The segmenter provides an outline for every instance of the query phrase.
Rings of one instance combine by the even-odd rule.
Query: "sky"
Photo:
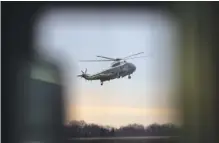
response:
[[[145,125],[153,123],[167,123],[171,122],[178,123],[179,112],[175,104],[177,84],[178,84],[176,63],[178,40],[178,26],[173,17],[164,11],[158,10],[144,10],[109,9],[105,10],[91,9],[87,10],[81,9],[49,9],[38,20],[35,25],[35,48],[48,57],[52,58],[61,65],[65,79],[66,105],[66,120],[68,121],[76,119],[85,121],[89,123],[95,123],[105,125],[109,125],[117,127],[132,123],[139,123]],[[94,74],[110,67],[111,62],[84,63],[80,63],[79,60],[89,60],[98,59],[95,55],[101,55],[114,58],[121,58],[139,52],[143,52],[148,57],[144,58],[130,60],[137,68],[130,80],[126,77],[106,82],[101,86],[99,81],[86,81],[76,76],[87,68],[87,74]]]

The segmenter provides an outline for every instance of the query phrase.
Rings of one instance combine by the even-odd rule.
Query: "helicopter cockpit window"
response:
[[[120,62],[115,62],[117,63],[113,63],[111,67],[114,67],[120,65]]]

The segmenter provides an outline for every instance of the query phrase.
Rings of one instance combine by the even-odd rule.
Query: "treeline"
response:
[[[117,128],[106,126],[102,126],[95,124],[87,124],[86,122],[82,121],[72,121],[66,125],[65,126],[65,134],[67,138],[78,137],[107,137],[136,136],[175,136],[179,135],[180,128],[175,125],[171,124],[161,124],[163,125],[156,124],[152,124],[146,127],[142,126],[144,125],[136,124],[130,124],[126,126],[123,126],[119,128]]]

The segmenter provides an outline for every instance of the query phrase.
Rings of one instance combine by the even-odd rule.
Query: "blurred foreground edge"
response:
[[[41,5],[30,6],[14,4],[11,3],[7,5],[2,3],[2,14],[10,14],[7,16],[3,16],[2,26],[8,27],[2,29],[5,38],[3,46],[9,51],[6,57],[6,69],[9,75],[7,79],[3,78],[6,82],[5,85],[7,90],[4,96],[7,100],[5,103],[4,115],[2,117],[8,118],[8,125],[3,125],[6,133],[3,137],[9,143],[22,142],[62,142],[62,123],[63,118],[62,103],[62,89],[59,85],[45,81],[30,78],[31,72],[31,67],[33,62],[28,62],[31,58],[26,58],[31,56],[29,40],[30,30],[29,20],[31,16]],[[181,60],[182,96],[181,104],[184,124],[181,141],[184,143],[218,143],[218,107],[219,103],[218,96],[217,73],[219,73],[218,66],[218,47],[219,43],[218,38],[218,12],[219,10],[217,2],[181,2],[173,4],[167,3],[165,4],[173,10],[174,14],[179,18],[183,27],[183,40],[181,50]],[[57,71],[52,65],[52,71]],[[34,10],[30,11],[31,6]]]
[[[57,142],[58,143],[63,142],[63,134],[64,112],[64,105],[63,101],[64,101],[62,81],[60,69],[53,63],[44,60],[39,58],[34,58],[32,61],[27,63],[25,67],[21,70],[19,74],[18,87],[19,100],[18,101],[17,117],[19,117],[16,124],[16,130],[19,130],[18,137],[21,141],[26,143],[30,142],[49,143],[53,143]]]
[[[218,15],[217,15],[219,8],[217,2],[198,2],[182,3],[178,2],[180,3],[176,3],[177,10],[177,14],[180,19],[182,26],[182,43],[180,53],[181,51],[181,62],[180,66],[182,86],[181,87],[181,98],[182,116],[183,126],[181,142],[192,143],[204,143],[208,142],[217,143],[218,141],[218,120],[217,122],[218,116],[218,89],[217,85],[218,61]]]

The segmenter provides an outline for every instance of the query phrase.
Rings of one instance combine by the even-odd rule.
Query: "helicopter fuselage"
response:
[[[127,62],[123,61],[125,62],[120,62],[115,66],[112,65],[109,69],[104,70],[96,74],[91,75],[87,74],[83,74],[81,77],[85,78],[87,80],[100,80],[101,82],[101,86],[104,81],[107,81],[122,77],[129,76],[129,78],[131,78],[130,75],[135,72],[136,68],[136,66],[132,63]]]
[[[96,57],[103,58],[102,60],[81,60],[84,62],[94,62],[113,61],[113,62],[110,67],[110,68],[104,70],[96,74],[91,75],[87,74],[86,73],[87,69],[86,68],[85,72],[81,71],[83,73],[80,75],[77,76],[80,77],[81,77],[87,80],[99,80],[101,81],[101,85],[103,85],[103,82],[106,81],[112,80],[118,78],[128,76],[129,80],[131,77],[130,75],[134,73],[136,69],[136,67],[133,63],[127,62],[125,61],[129,59],[142,58],[140,57],[132,57],[143,53],[145,52],[140,52],[138,53],[127,56],[123,58],[112,58],[104,56],[97,55],[99,56]]]

